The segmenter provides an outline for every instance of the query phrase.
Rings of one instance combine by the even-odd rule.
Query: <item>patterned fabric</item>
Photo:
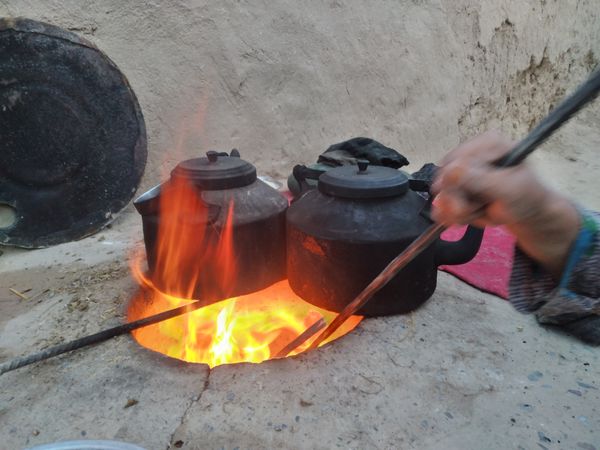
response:
[[[534,313],[541,324],[573,325],[583,319],[588,329],[592,324],[595,329],[596,339],[600,339],[600,288],[600,214],[589,211],[582,211],[582,226],[577,239],[573,246],[560,282],[556,283],[551,276],[519,249],[515,247],[515,257],[509,287],[509,299],[517,310],[524,313]],[[573,331],[570,325],[568,331]]]

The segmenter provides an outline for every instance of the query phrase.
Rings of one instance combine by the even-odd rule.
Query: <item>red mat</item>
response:
[[[475,258],[466,264],[450,266],[440,266],[440,269],[452,274],[471,285],[481,290],[508,299],[508,284],[512,266],[515,238],[503,227],[486,227],[483,240],[479,251]],[[465,227],[454,227],[445,231],[442,235],[443,239],[451,241],[459,240],[464,233]]]

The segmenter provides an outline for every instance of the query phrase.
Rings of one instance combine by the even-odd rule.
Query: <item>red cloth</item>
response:
[[[503,227],[486,227],[480,249],[475,258],[465,264],[449,266],[440,266],[440,269],[452,274],[471,285],[483,291],[497,295],[505,299],[508,299],[508,284],[512,267],[515,238]],[[442,234],[443,239],[451,241],[459,240],[464,233],[465,227],[452,227]]]

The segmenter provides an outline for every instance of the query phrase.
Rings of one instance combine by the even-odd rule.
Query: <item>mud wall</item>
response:
[[[600,0],[468,0],[446,1],[425,0],[235,1],[162,1],[0,0],[0,15],[23,16],[46,21],[82,34],[107,53],[126,74],[139,98],[147,123],[150,151],[144,186],[154,184],[180,159],[197,155],[209,149],[227,150],[236,147],[264,173],[279,178],[285,177],[296,162],[311,162],[331,143],[359,135],[372,137],[400,150],[416,165],[435,159],[466,137],[493,125],[518,137],[597,64],[600,53]],[[597,107],[589,123],[597,122]]]

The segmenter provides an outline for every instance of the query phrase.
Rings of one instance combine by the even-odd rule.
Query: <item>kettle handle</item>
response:
[[[306,181],[308,179],[314,180],[318,180],[321,174],[325,172],[324,170],[314,169],[309,168],[304,165],[296,165],[293,169],[291,178],[295,180],[298,185],[299,189],[299,193],[294,193],[294,189],[290,189],[295,195],[293,196],[297,197],[312,189]]]
[[[469,225],[466,230],[462,238],[458,241],[446,241],[439,238],[435,245],[435,265],[454,265],[463,264],[475,257],[480,247],[484,232],[484,228],[479,228]]]
[[[324,172],[323,170],[313,169],[309,168],[304,165],[295,165],[293,169],[293,174],[296,179],[301,183],[308,179],[318,180],[319,178]]]

